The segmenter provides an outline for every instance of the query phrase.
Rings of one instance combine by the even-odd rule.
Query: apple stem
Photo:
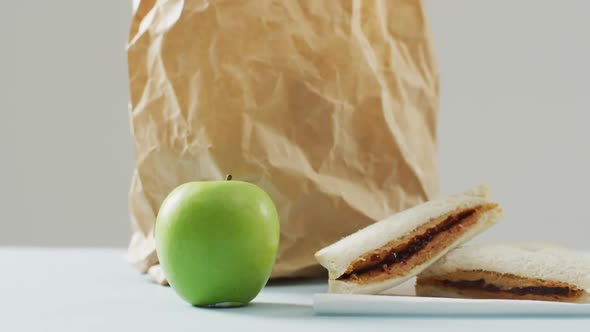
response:
[[[232,175],[231,174],[227,174],[226,179],[224,180],[228,181],[232,180]]]

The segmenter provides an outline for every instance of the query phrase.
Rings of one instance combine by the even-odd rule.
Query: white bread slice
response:
[[[486,212],[481,216],[477,223],[468,230],[464,235],[460,237],[451,245],[439,253],[429,260],[420,265],[415,266],[408,274],[398,277],[385,280],[381,282],[376,282],[360,285],[353,282],[342,281],[333,279],[329,279],[329,291],[333,293],[369,294],[377,294],[392,288],[419,274],[425,269],[442,257],[448,252],[453,249],[468,241],[494,224],[502,215],[501,210],[495,209]]]
[[[424,224],[459,209],[466,209],[490,203],[488,186],[482,185],[460,194],[449,197],[428,202],[398,213],[358,231],[319,251],[314,255],[320,264],[329,271],[329,292],[374,294],[379,293],[399,284],[419,273],[451,249],[456,247],[488,228],[500,219],[503,211],[498,207],[483,213],[475,224],[467,232],[457,239],[448,247],[423,264],[414,267],[408,274],[379,282],[373,282],[361,285],[352,281],[334,280],[343,275],[352,261],[366,253],[384,246],[391,241],[397,240]]]
[[[496,244],[481,244],[465,246],[452,251],[431,266],[419,276],[425,278],[441,276],[458,271],[474,271],[479,270],[514,275],[520,277],[567,283],[585,291],[587,301],[590,294],[590,261],[579,256],[567,249],[554,245],[535,243],[500,243]]]

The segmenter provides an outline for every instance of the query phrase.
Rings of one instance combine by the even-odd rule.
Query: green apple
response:
[[[200,306],[235,306],[247,304],[257,295],[267,282],[272,270],[278,249],[280,229],[277,211],[271,199],[265,191],[253,184],[240,181],[231,181],[231,175],[224,181],[209,181],[185,183],[173,190],[163,202],[158,214],[155,229],[156,248],[162,269],[170,284],[180,297],[193,305]]]

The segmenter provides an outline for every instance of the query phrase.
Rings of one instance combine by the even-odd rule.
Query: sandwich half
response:
[[[478,186],[466,192],[442,199],[430,201],[401,212],[366,227],[317,252],[314,257],[329,271],[329,292],[338,293],[378,294],[395,286],[418,274],[450,250],[458,246],[494,224],[502,215],[501,208],[489,199],[489,192],[487,186]]]
[[[465,246],[452,251],[419,275],[416,282],[416,294],[420,296],[465,298],[536,300],[582,303],[590,303],[590,261],[579,257],[571,251],[555,246],[525,243],[526,244],[494,244]]]

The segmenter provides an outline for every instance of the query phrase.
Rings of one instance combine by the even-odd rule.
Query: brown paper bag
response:
[[[281,226],[280,250],[272,277],[312,276],[322,272],[312,256],[316,250],[377,220],[430,198],[437,193],[436,152],[436,114],[438,99],[438,78],[422,3],[415,0],[367,1],[343,0],[236,0],[168,1],[138,0],[135,5],[128,47],[132,133],[135,141],[136,167],[130,191],[131,218],[134,231],[129,248],[129,260],[143,272],[158,263],[152,233],[159,206],[168,193],[180,183],[197,180],[220,180],[230,173],[237,179],[257,184],[271,195],[279,211]]]

